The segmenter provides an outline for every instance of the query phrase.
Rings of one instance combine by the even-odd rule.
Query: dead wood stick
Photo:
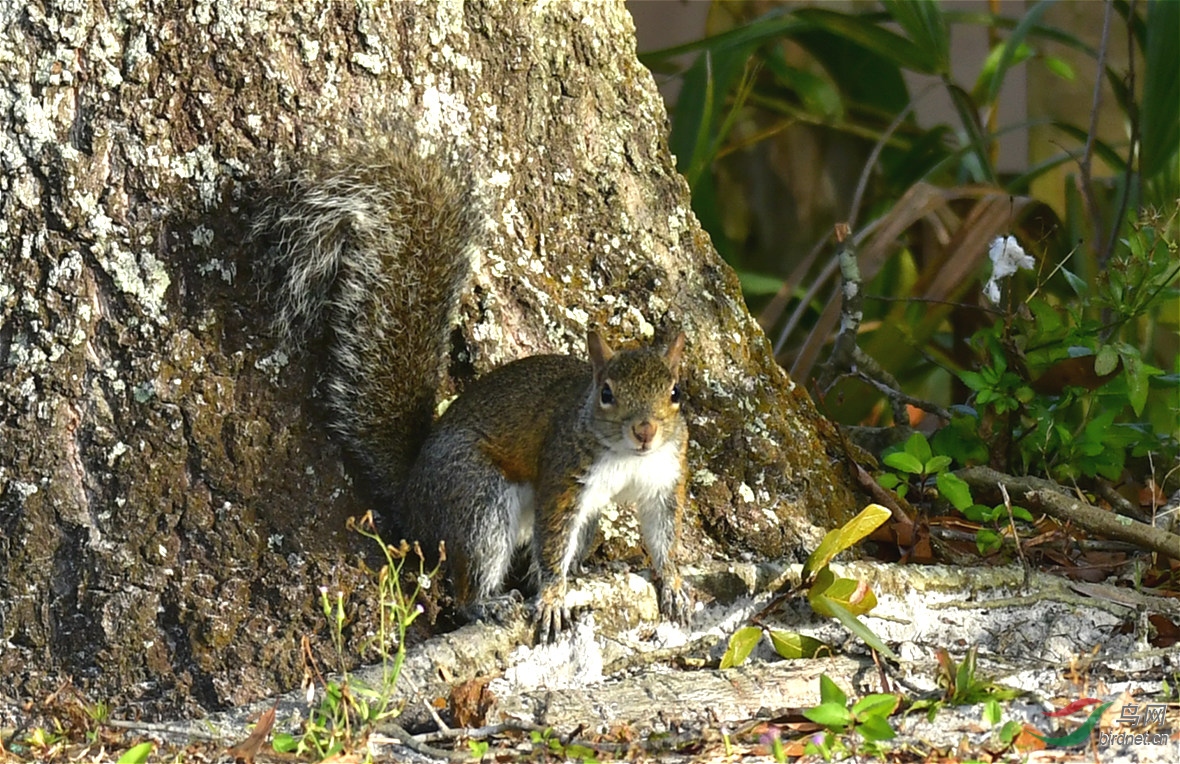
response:
[[[1018,477],[1007,475],[987,467],[970,467],[955,473],[971,487],[973,492],[987,492],[998,493],[998,485],[1004,485],[1016,503],[1063,521],[1071,523],[1094,535],[1133,543],[1141,548],[1151,550],[1175,559],[1180,559],[1180,536],[1138,521],[1103,510],[1078,500],[1067,494],[1055,483],[1039,478],[1026,476]]]

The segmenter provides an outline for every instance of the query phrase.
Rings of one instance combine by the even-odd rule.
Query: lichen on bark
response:
[[[53,673],[69,673],[99,694],[214,707],[299,683],[299,638],[320,633],[319,585],[352,591],[354,647],[365,636],[368,582],[353,563],[358,541],[343,530],[344,518],[366,509],[317,419],[308,358],[283,359],[267,332],[268,307],[251,275],[256,255],[246,243],[251,205],[262,183],[303,156],[402,129],[466,169],[489,225],[479,272],[466,300],[459,342],[471,374],[533,351],[580,351],[587,326],[598,325],[613,339],[646,339],[664,325],[679,324],[689,333],[692,503],[685,554],[793,556],[851,509],[851,496],[827,454],[832,442],[809,400],[775,364],[765,340],[742,304],[735,276],[717,257],[689,208],[688,191],[666,148],[666,117],[649,73],[636,61],[632,25],[621,3],[426,2],[362,4],[174,4],[124,1],[39,8],[35,5],[0,5],[0,249],[9,253],[0,263],[0,616],[4,616],[0,672],[28,691],[51,686]],[[626,553],[624,522],[613,551]]]

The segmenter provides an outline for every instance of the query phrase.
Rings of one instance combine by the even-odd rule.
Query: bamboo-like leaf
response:
[[[682,44],[639,54],[640,61],[649,68],[658,69],[665,62],[686,54],[709,50],[716,51],[734,48],[743,48],[748,49],[784,37],[788,37],[797,32],[814,28],[812,24],[803,21],[791,14],[780,9],[776,9],[757,20],[745,25],[721,33]]]
[[[895,661],[899,660],[898,656],[874,633],[861,621],[854,615],[838,603],[830,600],[826,604],[831,612],[842,624],[875,650]]]
[[[1180,46],[1177,42],[1177,32],[1180,28],[1180,4],[1172,0],[1156,0],[1147,4],[1145,66],[1140,114],[1141,124],[1140,172],[1146,180],[1169,168],[1174,170],[1180,138]]]
[[[946,20],[938,3],[931,0],[883,0],[883,4],[888,12],[906,32],[916,45],[929,53],[933,61],[935,74],[950,74],[950,37]]]
[[[1005,76],[1015,61],[1017,51],[1049,6],[1053,4],[1056,0],[1040,0],[1023,17],[1007,39],[988,90],[986,103],[994,103],[997,97]]]
[[[851,547],[870,534],[892,516],[889,510],[877,504],[870,504],[846,524],[827,533],[818,548],[810,555],[803,568],[802,578],[805,582],[816,572],[827,566],[835,555]]]
[[[820,8],[805,8],[795,12],[796,17],[814,24],[878,54],[901,67],[924,73],[933,74],[938,72],[938,62],[933,51],[924,50],[913,42],[863,17]]]
[[[991,141],[979,119],[977,106],[963,89],[948,81],[946,86],[968,139],[968,143],[978,162],[978,180],[994,184],[996,180],[989,156],[988,147]]]

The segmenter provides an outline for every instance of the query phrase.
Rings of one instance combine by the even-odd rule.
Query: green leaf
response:
[[[915,430],[907,440],[904,449],[905,453],[912,454],[920,463],[924,463],[932,458],[932,452],[928,442],[924,434]]]
[[[272,748],[279,753],[292,753],[296,751],[299,743],[298,739],[288,733],[275,733],[272,740]]]
[[[1028,510],[1022,507],[1013,505],[1011,508],[1012,514],[1015,519],[1030,523],[1034,522],[1033,516],[1031,514]]]
[[[938,73],[938,63],[932,51],[924,50],[905,38],[862,17],[820,8],[805,8],[795,12],[796,17],[812,23],[879,55],[902,67],[929,74]]]
[[[835,578],[832,582],[828,583],[821,589],[811,589],[808,594],[809,600],[813,601],[817,598],[822,599],[821,608],[833,601],[838,603],[856,615],[861,615],[870,611],[877,605],[875,595],[866,583],[855,579],[847,578]],[[832,612],[822,612],[823,615],[833,616]]]
[[[877,741],[893,739],[897,735],[886,718],[879,716],[871,716],[860,723],[856,725],[856,731],[860,733],[866,740]]]
[[[824,702],[817,706],[802,711],[804,717],[827,728],[842,731],[847,729],[853,722],[853,717],[843,703],[829,702]]]
[[[956,671],[954,700],[962,701],[973,688],[975,681],[977,658],[977,650],[973,647],[967,650],[963,660],[958,666]]]
[[[873,112],[897,114],[909,103],[910,97],[900,69],[892,61],[844,37],[816,27],[809,31],[796,34],[792,38],[820,63],[824,71],[835,84],[845,104]]]
[[[1125,347],[1124,351],[1120,354],[1124,365],[1125,375],[1128,391],[1128,399],[1136,416],[1141,416],[1147,400],[1149,385],[1149,369],[1143,362],[1137,348]]]
[[[971,92],[972,98],[979,103],[989,103],[988,99],[993,84],[998,77],[1002,79],[1004,73],[999,71],[999,67],[1003,60],[1007,49],[1004,45],[998,44],[989,51],[982,65],[974,87]],[[1018,46],[1016,50],[1005,63],[1009,68],[1026,60],[1032,55],[1032,49],[1028,46],[1024,44]]]
[[[950,74],[950,34],[939,4],[930,0],[883,0],[883,4],[889,13],[905,31],[917,46],[931,55],[935,74]]]
[[[878,693],[867,695],[852,706],[852,713],[859,722],[872,717],[886,718],[893,714],[900,702],[898,696],[891,694]]]
[[[1126,166],[1126,161],[1122,154],[1105,142],[1100,140],[1093,140],[1094,153],[1098,156],[1111,168],[1116,171],[1123,171]],[[1088,135],[1086,131],[1078,126],[1063,122],[1055,121],[1051,123],[1053,127],[1069,135],[1083,145],[1087,143]]]
[[[965,517],[973,522],[982,523],[986,523],[991,522],[994,518],[994,510],[990,507],[980,504],[973,504],[970,506],[959,510]]]
[[[805,582],[810,579],[813,573],[826,566],[835,555],[851,547],[870,534],[892,516],[889,510],[877,504],[869,504],[859,514],[844,525],[827,533],[820,545],[808,558],[803,568],[802,578]]]
[[[899,451],[883,456],[883,462],[888,466],[906,473],[918,475],[922,473],[923,467],[923,462],[911,454],[903,451]]]
[[[834,601],[828,600],[826,604],[829,610],[843,625],[860,638],[867,644],[881,654],[886,656],[895,661],[900,660],[896,654],[860,620],[846,609]]]
[[[748,298],[752,296],[766,296],[776,294],[782,287],[783,283],[782,279],[743,269],[736,269],[743,294]]]
[[[993,727],[1000,722],[1002,715],[1002,710],[998,701],[994,698],[990,698],[984,702],[982,718],[983,722],[990,727]]]
[[[1118,361],[1118,353],[1114,346],[1109,344],[1104,344],[1099,349],[1094,362],[1094,371],[1097,376],[1104,376],[1112,371],[1116,368]]]
[[[1176,154],[1180,145],[1180,91],[1180,48],[1177,44],[1176,30],[1180,28],[1180,5],[1172,0],[1158,0],[1147,3],[1145,66],[1140,111],[1140,173],[1145,180],[1168,171],[1175,172]]]
[[[940,494],[958,510],[963,511],[974,504],[968,484],[956,475],[948,472],[944,472],[937,475],[936,482]]]
[[[923,472],[928,475],[939,473],[951,464],[951,457],[943,455],[938,455],[930,458],[923,466]]]
[[[137,744],[129,749],[121,755],[117,761],[117,764],[142,764],[147,761],[149,756],[153,749],[154,745],[151,741]]]
[[[801,68],[788,65],[779,48],[775,48],[775,54],[766,57],[766,66],[784,86],[795,92],[801,101],[805,110],[826,120],[835,123],[843,120],[845,113],[844,103],[836,86],[828,79]]]
[[[727,649],[720,662],[720,668],[725,669],[741,665],[748,657],[760,640],[762,632],[759,627],[747,626],[736,631],[730,638]]]
[[[847,696],[832,679],[825,674],[821,674],[820,681],[820,688],[821,704],[836,704],[843,709],[847,704]]]
[[[991,78],[985,103],[994,103],[998,95],[1007,72],[1015,62],[1016,55],[1029,33],[1039,22],[1042,15],[1053,2],[1053,0],[1042,0],[1027,10],[1016,27],[1006,41],[999,60],[995,68],[995,75]]]
[[[1063,268],[1061,272],[1066,281],[1077,296],[1084,297],[1088,294],[1089,288],[1086,282],[1081,278],[1070,271]]]
[[[776,9],[769,12],[757,20],[722,33],[679,45],[640,54],[639,58],[644,65],[654,69],[660,69],[663,62],[686,54],[706,50],[722,50],[736,48],[753,49],[769,41],[776,41],[784,37],[789,37],[811,26],[780,9]]]
[[[981,555],[987,556],[998,550],[1002,547],[1002,536],[994,531],[985,528],[977,531],[976,538],[977,549]]]
[[[1061,58],[1054,56],[1044,56],[1045,67],[1058,76],[1068,81],[1073,81],[1076,77],[1073,69],[1068,62]]]
[[[959,371],[957,373],[961,381],[970,389],[977,392],[981,391],[989,387],[989,383],[980,373],[971,371]]]
[[[999,733],[999,739],[1005,745],[1011,745],[1021,733],[1024,729],[1023,725],[1019,722],[1012,720],[1004,724]]]
[[[996,180],[990,157],[989,147],[993,139],[980,121],[978,108],[968,93],[954,83],[946,82],[945,87],[951,99],[967,138],[970,154],[974,155],[975,163],[970,162],[971,155],[964,155],[962,168],[973,180],[995,184]]]
[[[778,655],[785,659],[809,659],[818,657],[822,655],[832,655],[833,651],[830,646],[814,638],[797,633],[775,630],[770,630],[769,634],[772,646]]]

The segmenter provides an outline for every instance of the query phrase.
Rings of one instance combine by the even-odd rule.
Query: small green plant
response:
[[[974,334],[971,343],[984,359],[975,370],[961,370],[957,376],[971,392],[974,410],[959,410],[960,416],[974,419],[974,423],[957,425],[960,441],[993,451],[991,461],[1023,473],[1041,474],[1065,483],[1097,477],[1118,481],[1129,459],[1154,454],[1159,462],[1174,461],[1180,452],[1175,434],[1180,430],[1180,408],[1175,404],[1180,368],[1165,371],[1152,365],[1153,337],[1175,331],[1175,310],[1180,294],[1180,247],[1176,240],[1176,209],[1168,217],[1147,214],[1129,226],[1105,267],[1088,282],[1060,263],[1018,306],[1010,307],[1002,319]],[[1052,293],[1057,272],[1065,286]]]
[[[598,761],[596,751],[584,745],[576,743],[563,743],[554,730],[548,728],[543,731],[535,730],[530,733],[530,739],[534,746],[534,753],[541,752],[554,755],[561,759],[579,761],[588,764],[594,764]]]
[[[951,456],[940,453],[936,454],[923,433],[914,431],[903,446],[887,449],[881,461],[898,472],[884,473],[878,477],[878,484],[893,490],[905,498],[912,487],[927,488],[931,486],[931,477],[937,493],[968,519],[983,526],[976,533],[976,543],[980,554],[985,556],[999,550],[1004,542],[1001,528],[1009,525],[1013,519],[1030,523],[1034,520],[1028,509],[1014,505],[1010,507],[1003,503],[991,506],[976,503],[967,484],[948,469],[954,461]]]
[[[872,610],[877,602],[874,594],[865,582],[847,578],[838,578],[828,566],[832,559],[870,534],[891,516],[889,510],[872,503],[845,525],[828,532],[817,549],[811,554],[803,567],[799,586],[780,596],[787,596],[805,590],[813,610],[821,615],[834,618],[880,653],[897,661],[897,656],[857,617]],[[791,659],[816,657],[832,648],[808,636],[790,632],[767,629],[774,649],[782,657]],[[748,626],[737,630],[731,637],[720,664],[722,669],[741,665],[760,641],[763,630],[760,626]]]
[[[944,689],[946,702],[952,705],[970,705],[985,702],[989,700],[1010,700],[1021,695],[1020,691],[980,677],[977,672],[977,647],[973,646],[967,650],[962,662],[956,665],[953,659],[945,649],[938,649],[937,654],[939,665],[939,686]]]
[[[923,433],[915,431],[902,446],[886,450],[882,457],[883,463],[897,471],[893,473],[884,473],[878,479],[878,483],[884,487],[894,490],[903,498],[907,496],[912,484],[922,487],[926,485],[929,477],[941,475],[952,463],[952,457],[940,454],[934,456],[930,444]]]
[[[805,746],[806,753],[820,755],[827,761],[850,752],[855,753],[858,748],[850,736],[855,735],[864,740],[859,749],[870,756],[882,755],[885,749],[882,743],[895,737],[896,733],[889,722],[889,718],[899,706],[900,698],[892,694],[871,694],[850,705],[846,694],[827,675],[820,675],[820,691],[821,701],[818,706],[803,711],[804,717],[826,728],[823,732],[813,737]]]
[[[993,729],[1000,725],[1003,720],[1003,713],[999,701],[993,697],[986,700],[983,705],[982,721],[989,727]],[[998,739],[1006,747],[1010,747],[1015,741],[1023,729],[1023,725],[1019,722],[1013,720],[1004,723],[997,732]]]
[[[372,687],[349,675],[345,650],[346,600],[342,591],[331,597],[326,587],[320,589],[321,606],[339,664],[340,679],[325,682],[320,702],[312,710],[301,734],[276,733],[272,745],[278,753],[312,754],[322,759],[356,746],[361,734],[366,734],[375,724],[400,714],[400,709],[393,701],[392,692],[405,659],[407,631],[423,610],[417,601],[423,589],[430,588],[444,559],[429,571],[417,544],[412,548],[403,540],[399,546],[387,545],[376,531],[371,512],[357,521],[349,520],[348,527],[378,544],[385,558],[385,564],[377,574],[377,597],[379,609],[379,632],[362,646],[374,651],[380,656],[383,669],[381,687]],[[418,570],[409,589],[403,588],[403,570],[407,559],[412,556],[418,560]]]
[[[955,706],[985,704],[985,719],[989,713],[996,718],[992,724],[998,723],[999,702],[1010,700],[1021,695],[1021,691],[980,677],[977,671],[977,648],[973,646],[968,649],[961,663],[957,664],[945,649],[939,648],[936,654],[939,666],[938,683],[943,692],[942,698],[918,700],[909,706],[909,712],[926,710],[931,721],[943,705]]]

